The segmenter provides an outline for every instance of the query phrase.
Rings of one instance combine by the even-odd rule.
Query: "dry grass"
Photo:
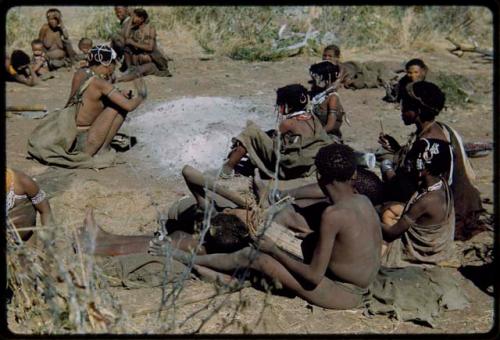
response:
[[[306,46],[297,52],[303,53],[318,54],[327,43],[337,43],[343,48],[363,47],[368,48],[388,48],[411,49],[415,46],[428,45],[441,41],[450,34],[463,41],[473,40],[487,47],[492,47],[492,16],[488,9],[480,7],[438,6],[388,6],[384,7],[362,6],[285,7],[265,6],[260,7],[244,6],[232,7],[198,6],[158,7],[145,7],[158,31],[168,31],[174,28],[191,32],[201,47],[207,52],[245,60],[276,60],[291,54],[276,50],[283,44],[290,45],[294,41],[278,40],[278,31],[283,24],[287,24],[289,31],[305,33],[309,27],[319,31],[318,39],[311,39]],[[81,14],[71,16],[65,21],[74,40],[84,36],[99,40],[107,40],[116,29],[117,23],[112,7],[80,7],[77,12],[65,6],[63,12]],[[7,45],[9,49],[16,47],[27,48],[43,23],[45,7],[19,7],[10,10],[7,17]]]

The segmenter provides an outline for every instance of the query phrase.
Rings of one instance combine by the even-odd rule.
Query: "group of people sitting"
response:
[[[248,217],[256,213],[237,192],[215,186],[205,187],[206,178],[194,168],[185,165],[182,172],[192,197],[171,211],[166,225],[168,236],[121,236],[108,233],[97,226],[90,210],[80,233],[81,244],[92,243],[88,250],[97,255],[119,255],[148,252],[156,256],[171,254],[179,261],[193,264],[201,271],[222,277],[236,269],[249,268],[275,280],[311,303],[328,308],[346,309],[358,306],[382,265],[392,267],[441,265],[452,259],[454,239],[466,238],[478,228],[478,218],[482,210],[479,193],[472,183],[472,171],[458,133],[447,125],[435,120],[445,104],[445,95],[435,84],[425,81],[426,65],[417,58],[406,65],[407,73],[399,82],[399,94],[403,123],[416,126],[406,145],[401,145],[391,136],[381,133],[378,142],[385,151],[379,154],[381,178],[360,163],[359,153],[343,142],[341,128],[346,115],[337,90],[353,81],[339,59],[339,47],[328,46],[321,62],[310,66],[311,90],[297,83],[277,89],[276,105],[280,121],[276,129],[265,131],[251,121],[233,141],[233,146],[220,172],[222,178],[230,178],[245,166],[254,169],[253,189],[259,204],[265,211],[267,221],[272,221],[292,230],[301,241],[302,257],[298,259],[280,248],[268,237],[251,233]],[[158,72],[154,28],[148,26],[145,11],[136,9],[128,19],[126,7],[115,7],[124,33],[111,43],[116,49],[103,45],[91,47],[87,56],[88,66],[75,72],[70,96],[65,109],[50,114],[34,131],[28,142],[28,151],[31,156],[47,164],[69,167],[97,167],[109,164],[108,153],[111,142],[121,125],[127,112],[135,109],[148,95],[144,83],[136,80],[137,95],[122,93],[111,84],[118,55],[123,52],[125,68],[137,67],[140,73]],[[50,209],[38,187],[18,172],[7,170],[8,213],[22,194],[45,216]],[[316,175],[315,183],[286,190],[267,190],[263,179],[286,181]],[[205,221],[206,210],[215,208],[213,219]],[[275,207],[288,196],[294,201]],[[53,15],[47,29],[54,31]],[[143,38],[139,44],[134,40],[138,36]],[[60,28],[60,38],[67,37]],[[242,164],[245,156],[248,164]],[[192,261],[191,253],[197,254]]]
[[[50,72],[63,67],[70,67],[85,68],[89,67],[89,51],[95,44],[89,37],[82,37],[78,43],[79,52],[75,51],[71,42],[67,28],[63,23],[61,11],[56,8],[51,8],[46,13],[47,23],[42,26],[39,32],[39,36],[31,42],[32,57],[22,50],[17,49],[5,58],[5,80],[18,82],[30,86],[34,86],[41,80],[50,79]],[[117,61],[121,61],[121,68],[122,76],[112,80],[119,82],[129,81],[142,76],[152,75],[170,77],[168,66],[169,59],[165,57],[158,47],[157,43],[156,30],[149,21],[148,13],[142,7],[131,10],[125,6],[116,6],[115,11],[120,27],[118,31],[113,34],[110,43],[117,54]]]

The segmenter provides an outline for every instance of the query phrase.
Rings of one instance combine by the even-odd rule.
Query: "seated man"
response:
[[[6,180],[6,198],[7,226],[9,231],[13,233],[14,239],[18,242],[27,241],[33,233],[33,230],[23,230],[36,226],[36,213],[39,212],[42,225],[48,225],[53,222],[51,208],[45,193],[33,179],[21,171],[6,168],[5,174]]]
[[[313,105],[312,111],[320,120],[326,132],[336,141],[340,142],[342,136],[340,129],[345,113],[344,109],[340,101],[339,95],[333,85],[336,81],[339,70],[338,66],[328,61],[324,61],[319,63],[312,65],[309,70],[312,80],[312,85],[310,94],[312,98],[311,100]]]
[[[144,83],[136,82],[136,86],[138,94],[135,98],[127,98],[108,81],[103,78],[111,76],[114,70],[116,55],[110,47],[103,45],[99,45],[91,49],[89,57],[90,68],[92,75],[85,81],[81,83],[78,89],[65,108],[51,113],[34,130],[28,141],[28,151],[31,156],[45,163],[73,168],[95,168],[112,166],[115,155],[110,152],[110,143],[124,121],[126,114],[136,108],[147,97],[147,91]],[[99,152],[99,157],[93,157]]]
[[[36,74],[33,69],[30,58],[26,53],[21,50],[14,50],[10,57],[6,56],[5,61],[5,81],[11,81],[18,82],[30,86],[35,86],[38,82],[38,78]]]
[[[68,32],[63,23],[61,12],[55,8],[51,8],[46,13],[47,23],[42,26],[40,30],[38,39],[43,42],[46,52],[49,64],[49,69],[54,70],[63,67],[70,66],[76,54],[70,42]]]
[[[304,111],[308,102],[307,91],[302,85],[294,84],[277,89],[277,102],[279,113],[286,118],[279,125],[279,135],[271,137],[263,131],[252,121],[248,121],[244,131],[234,138],[235,144],[229,155],[228,159],[224,164],[221,176],[231,176],[234,168],[247,153],[251,163],[270,178],[275,178],[274,171],[278,164],[278,171],[276,176],[281,179],[290,179],[309,176],[315,171],[314,157],[320,148],[331,143],[331,139],[325,132],[319,119],[313,115]]]
[[[112,36],[111,41],[111,47],[116,51],[118,59],[121,60],[124,54],[125,42],[126,37],[125,36],[126,32],[128,32],[131,22],[131,18],[129,14],[129,10],[128,6],[115,6],[114,9],[115,14],[119,21],[119,30]],[[126,63],[123,63],[122,68],[119,69],[123,72],[126,71]]]
[[[447,180],[451,155],[449,143],[436,139],[430,139],[422,138],[416,142],[411,151],[416,155],[411,155],[415,167],[418,184],[418,189],[406,204],[400,219],[393,226],[382,224],[383,237],[385,241],[390,242],[387,249],[383,248],[383,257],[382,264],[389,267],[403,267],[409,265],[434,265],[449,259],[452,250],[454,234],[455,222],[453,199]]]
[[[167,77],[172,76],[168,69],[168,61],[159,50],[156,41],[156,30],[149,22],[147,13],[143,8],[138,8],[133,11],[131,22],[125,33],[125,46],[124,51],[125,61],[128,71],[125,75],[116,80],[119,82],[129,81],[141,76],[153,75]]]
[[[355,157],[352,149],[343,144],[331,144],[320,149],[315,160],[317,169],[318,183],[335,205],[330,206],[323,212],[319,231],[312,234],[302,243],[304,262],[298,261],[282,251],[265,236],[258,241],[257,250],[248,247],[231,254],[208,254],[194,257],[168,246],[168,243],[152,245],[150,252],[156,255],[161,255],[168,251],[177,259],[184,263],[188,263],[192,260],[195,264],[226,272],[247,267],[258,271],[281,283],[285,288],[289,289],[309,302],[324,308],[345,309],[358,307],[368,287],[376,277],[380,264],[380,250],[382,237],[378,215],[369,200],[364,196],[355,194],[352,181],[356,171]]]

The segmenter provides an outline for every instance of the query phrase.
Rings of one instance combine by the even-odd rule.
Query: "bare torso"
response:
[[[78,105],[77,112],[77,126],[90,126],[95,120],[99,114],[103,111],[105,107],[100,89],[96,86],[96,82],[105,81],[99,78],[93,78],[84,93],[82,97],[82,103]]]
[[[375,277],[380,265],[380,249],[382,242],[382,235],[379,218],[375,210],[369,200],[366,196],[355,194],[351,200],[338,203],[328,209],[332,209],[334,214],[341,215],[343,223],[337,226],[339,230],[336,237],[328,269],[338,278],[357,285],[361,287],[367,287]]]
[[[62,39],[62,34],[60,30],[52,30],[48,24],[44,24],[41,29],[39,39],[43,41],[44,46],[47,52],[48,59],[63,59],[66,55]]]

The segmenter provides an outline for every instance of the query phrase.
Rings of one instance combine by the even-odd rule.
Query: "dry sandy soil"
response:
[[[493,297],[478,282],[480,275],[466,280],[458,271],[454,274],[462,283],[471,303],[470,307],[462,311],[446,311],[438,320],[435,328],[390,319],[386,316],[364,317],[361,310],[335,311],[311,306],[298,297],[272,296],[251,287],[210,300],[205,298],[213,291],[213,284],[201,281],[190,281],[182,293],[192,302],[179,309],[177,317],[180,322],[191,312],[201,309],[202,313],[178,329],[181,333],[197,329],[201,319],[223,301],[223,306],[200,331],[204,333],[240,333],[246,330],[255,333],[486,333],[493,327]],[[47,167],[27,158],[26,145],[27,138],[39,121],[15,115],[6,118],[6,152],[8,165],[36,177],[51,172],[56,176],[70,174],[52,195],[51,204],[58,220],[73,228],[81,225],[86,207],[94,207],[97,221],[109,232],[128,235],[151,234],[156,228],[156,206],[167,207],[175,200],[188,192],[182,181],[177,178],[161,178],[134,158],[132,151],[118,155],[125,162],[104,170],[69,170]],[[276,88],[291,83],[306,83],[308,79],[307,67],[318,59],[313,57],[295,57],[276,62],[259,62],[251,63],[219,57],[201,58],[203,53],[190,36],[175,32],[167,36],[159,36],[161,41],[175,61],[172,78],[147,77],[146,81],[150,92],[142,111],[150,105],[184,97],[211,96],[249,99],[272,107]],[[476,102],[464,108],[451,107],[441,113],[439,119],[454,126],[466,141],[493,141],[492,64],[476,64],[466,57],[460,59],[439,48],[433,51],[418,53],[432,68],[468,76],[475,84]],[[350,114],[352,125],[342,128],[347,142],[359,148],[375,148],[379,129],[379,118],[383,118],[385,130],[403,142],[410,129],[403,127],[396,105],[382,102],[383,89],[341,90],[342,101]],[[63,70],[55,73],[56,77],[32,88],[10,83],[6,87],[6,105],[43,104],[49,109],[61,108],[67,99],[72,72]],[[159,304],[161,288],[130,290],[113,288],[112,293],[129,314],[150,309]],[[477,185],[483,197],[493,199],[493,156],[473,159],[472,163],[477,172]],[[345,60],[386,60],[399,62],[417,56],[409,52],[399,51],[363,51],[349,50],[344,53]],[[162,331],[156,322],[158,314],[145,312],[130,319],[130,332]],[[493,244],[493,233],[484,232],[475,237],[469,244]],[[234,317],[239,322],[223,327],[242,300],[248,307],[238,311]],[[26,327],[11,320],[9,327],[16,332],[26,332]],[[484,205],[490,211],[494,208],[490,205]]]

